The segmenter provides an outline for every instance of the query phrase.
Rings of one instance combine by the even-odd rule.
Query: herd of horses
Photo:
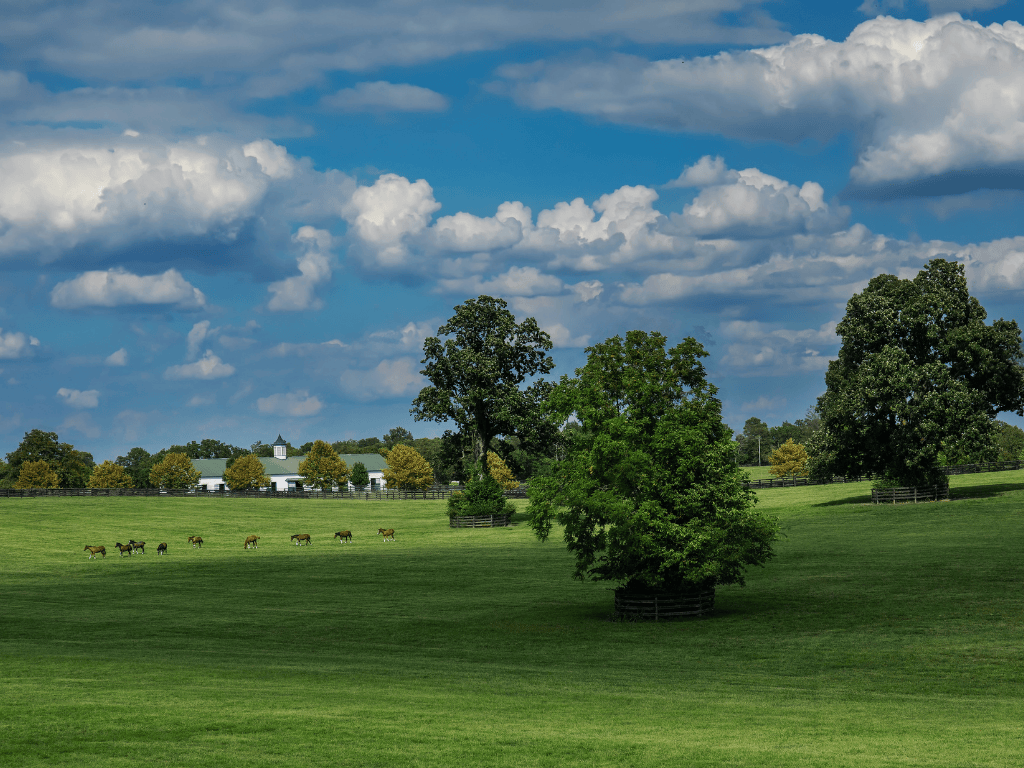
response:
[[[130,539],[127,545],[118,542],[114,545],[119,551],[121,557],[138,553],[145,554],[145,542]],[[105,546],[94,546],[86,545],[83,551],[89,552],[89,559],[93,559],[99,556],[105,558],[106,550]],[[311,545],[312,541],[311,535],[307,533],[291,535],[291,541],[295,542],[296,546],[305,545]],[[352,543],[352,533],[349,529],[334,533],[334,539],[338,539],[343,543]],[[244,542],[244,549],[256,549],[261,536],[255,535],[248,535]],[[391,528],[385,529],[379,528],[376,535],[382,535],[385,542],[395,540],[395,530]],[[187,543],[192,544],[193,548],[202,548],[204,541],[201,536],[188,536]],[[167,542],[161,542],[157,547],[157,554],[167,554]]]

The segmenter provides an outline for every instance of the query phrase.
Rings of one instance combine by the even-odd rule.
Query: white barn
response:
[[[297,468],[305,457],[287,457],[286,442],[279,436],[273,445],[275,457],[260,457],[259,459],[271,481],[270,490],[293,490],[303,482]],[[216,459],[192,459],[192,464],[200,473],[199,486],[208,491],[227,490],[223,479],[228,459],[224,458]],[[376,491],[387,487],[382,473],[387,466],[386,460],[378,454],[347,454],[339,456],[351,470],[356,462],[361,462],[367,469],[370,479],[368,489]],[[349,489],[354,490],[353,485],[349,483]]]

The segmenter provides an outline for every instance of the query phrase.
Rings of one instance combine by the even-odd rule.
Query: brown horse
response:
[[[378,528],[378,535],[384,535],[384,541],[390,540],[394,541],[395,532],[394,529],[386,529]]]
[[[311,538],[309,534],[296,534],[291,536],[291,540],[295,540],[297,547],[304,541],[307,545],[311,545]]]
[[[120,550],[120,556],[123,557],[126,551],[130,556],[133,552],[133,548],[131,544],[123,545],[119,542],[114,545]]]
[[[167,542],[161,542],[157,547],[157,555],[163,554],[167,554]]]
[[[105,558],[105,546],[85,546],[83,551],[87,551],[90,552],[89,559],[93,559],[98,554]]]
[[[145,541],[137,542],[133,540],[129,540],[129,544],[132,548],[133,555],[136,551],[140,551],[144,554]]]
[[[250,547],[254,549],[259,547],[257,543],[260,537],[255,535],[249,535],[245,540],[244,549],[249,549]]]
[[[335,538],[340,538],[342,543],[351,542],[352,540],[352,533],[348,530],[340,531],[335,533]]]
[[[201,536],[188,536],[188,543],[192,544],[194,548],[202,548],[203,540]]]

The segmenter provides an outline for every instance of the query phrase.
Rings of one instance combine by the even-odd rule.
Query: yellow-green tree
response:
[[[173,452],[167,454],[163,460],[154,465],[150,473],[150,481],[155,487],[176,489],[194,487],[201,477],[200,471],[195,469],[190,458],[184,453]]]
[[[773,452],[769,458],[770,472],[777,477],[790,477],[807,475],[808,454],[803,445],[796,442],[791,438]]]
[[[387,467],[383,471],[383,477],[388,487],[403,490],[425,490],[433,484],[433,471],[430,465],[422,455],[410,446],[399,444],[386,453],[382,452],[387,462]]]
[[[43,488],[58,488],[60,480],[57,474],[44,459],[24,462],[14,487],[18,489]]]
[[[298,471],[304,480],[304,484],[326,491],[331,491],[336,484],[341,489],[347,487],[350,471],[345,461],[341,459],[330,445],[321,440],[316,440],[310,449],[305,458],[299,465]]]
[[[488,474],[496,480],[503,490],[511,490],[519,487],[519,482],[514,477],[504,461],[497,453],[490,451],[487,454]]]
[[[239,490],[256,489],[270,486],[271,481],[258,457],[252,454],[237,458],[225,471],[224,476],[225,484],[232,490]]]
[[[87,484],[87,488],[129,488],[134,487],[132,479],[124,467],[108,460],[94,468]]]

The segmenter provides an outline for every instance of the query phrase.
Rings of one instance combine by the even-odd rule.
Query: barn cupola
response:
[[[275,459],[283,459],[287,458],[287,444],[279,434],[278,438],[273,444],[273,454]]]

